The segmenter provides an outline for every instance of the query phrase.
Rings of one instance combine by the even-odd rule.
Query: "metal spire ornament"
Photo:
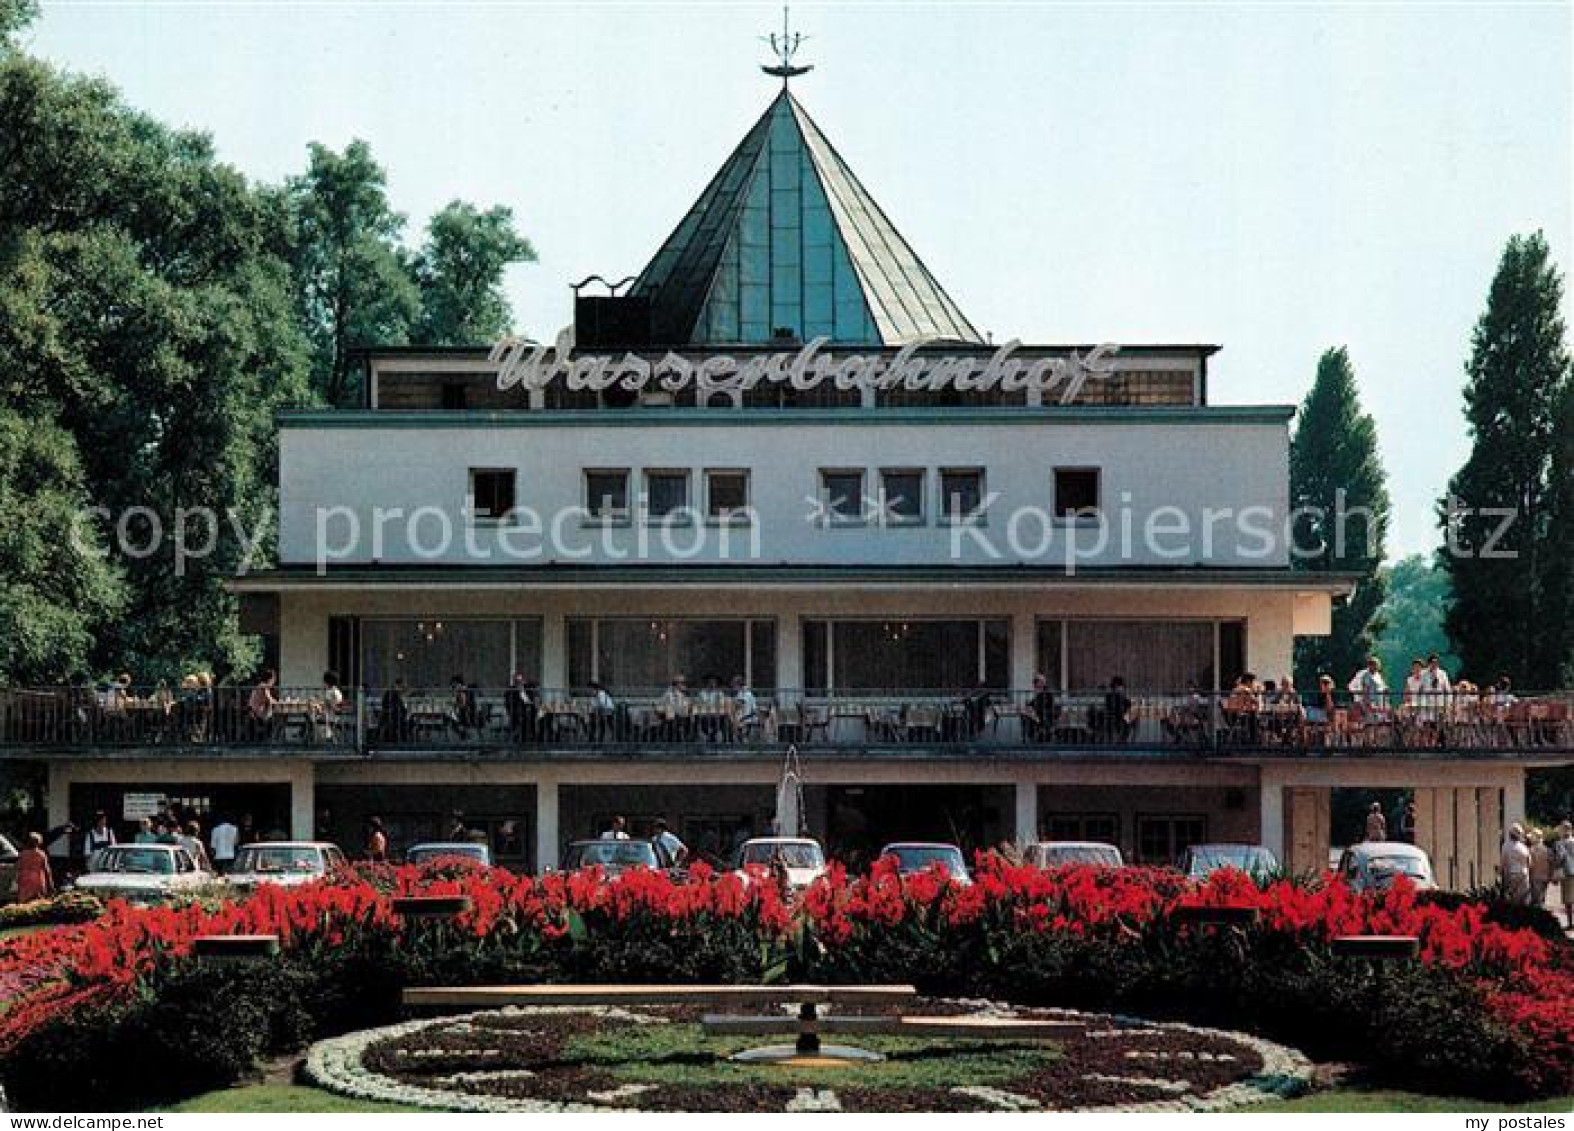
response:
[[[767,37],[761,37],[761,41],[767,43],[780,62],[775,65],[761,65],[764,73],[782,78],[784,88],[790,79],[812,70],[812,65],[794,66],[793,59],[802,43],[810,37],[790,31],[789,8],[783,5],[783,26],[780,35],[773,33]]]

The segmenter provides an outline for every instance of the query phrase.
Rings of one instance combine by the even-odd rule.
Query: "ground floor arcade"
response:
[[[922,760],[849,756],[811,759],[802,766],[805,821],[832,852],[857,860],[895,839],[948,840],[973,848],[1038,838],[1113,841],[1133,862],[1168,863],[1188,844],[1210,841],[1263,842],[1297,872],[1325,867],[1329,850],[1360,836],[1347,814],[1352,800],[1412,798],[1417,805],[1416,840],[1432,854],[1442,883],[1462,889],[1491,879],[1505,824],[1524,818],[1524,765],[1485,760],[1377,758],[1219,760],[1075,758]],[[420,759],[102,758],[60,759],[47,765],[46,806],[50,826],[104,811],[125,827],[160,798],[211,820],[248,814],[265,833],[336,840],[354,854],[370,816],[382,817],[395,848],[446,835],[457,814],[467,829],[486,837],[503,863],[534,870],[555,866],[569,841],[597,835],[616,814],[640,832],[662,817],[694,848],[722,858],[740,838],[771,832],[781,766],[769,757],[712,755],[702,759],[611,759],[552,762]]]

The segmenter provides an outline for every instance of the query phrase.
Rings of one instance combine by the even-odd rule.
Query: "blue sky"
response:
[[[1396,505],[1393,553],[1435,546],[1432,503],[1468,450],[1458,399],[1468,340],[1505,238],[1542,228],[1561,266],[1571,263],[1571,9],[1566,3],[1141,4],[1137,3],[795,4],[812,73],[795,83],[799,97],[973,323],[1001,340],[1220,342],[1210,389],[1215,403],[1294,403],[1304,395],[1322,348],[1348,345],[1378,427]],[[325,2],[98,3],[46,0],[28,48],[74,70],[107,75],[132,103],[171,123],[211,131],[222,156],[256,179],[276,181],[303,168],[307,142],[370,141],[416,239],[423,219],[453,197],[511,206],[541,261],[512,271],[508,285],[523,329],[550,334],[570,318],[570,281],[637,272],[774,93],[757,37],[780,26],[777,5]]]

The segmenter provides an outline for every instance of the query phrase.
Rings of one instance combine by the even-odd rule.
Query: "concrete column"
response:
[[[802,654],[802,625],[800,616],[795,612],[787,612],[780,615],[777,622],[776,663],[778,688],[800,690],[804,685],[804,678]]]
[[[309,761],[290,766],[291,814],[291,836],[297,840],[315,840],[316,831],[315,778],[313,766]]]
[[[1287,850],[1284,817],[1284,783],[1279,768],[1264,765],[1261,769],[1259,782],[1260,816],[1259,843],[1271,850],[1282,864],[1287,862]]]
[[[1010,686],[1013,690],[1022,691],[1031,688],[1037,662],[1036,622],[1031,610],[1013,614],[1011,625]]]
[[[537,811],[536,818],[536,837],[535,866],[538,873],[557,868],[559,864],[559,784],[555,781],[538,781],[535,786]]]
[[[1038,783],[1033,781],[1018,781],[1015,785],[1015,842],[1020,845],[1036,842],[1039,838]]]
[[[1525,770],[1521,767],[1516,767],[1509,770],[1503,786],[1503,810],[1504,816],[1503,825],[1505,829],[1516,823],[1524,824],[1526,819],[1525,804]]]
[[[70,787],[72,778],[67,765],[57,761],[51,761],[48,765],[46,809],[46,828],[54,828],[67,822],[70,818]]]
[[[564,614],[554,611],[545,614],[542,620],[542,668],[540,672],[526,672],[530,677],[537,679],[544,689],[563,689],[567,687],[566,627]],[[521,658],[520,666],[526,662]]]

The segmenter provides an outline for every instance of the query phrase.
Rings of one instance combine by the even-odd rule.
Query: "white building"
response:
[[[1350,578],[1292,571],[1287,547],[1289,406],[1214,406],[1207,401],[1209,345],[1023,346],[985,343],[784,87],[631,287],[578,300],[573,338],[512,351],[403,348],[367,351],[364,407],[281,416],[278,565],[237,579],[247,625],[273,639],[285,704],[265,727],[236,716],[181,749],[84,749],[49,760],[55,817],[152,792],[357,844],[367,817],[382,816],[396,844],[439,835],[457,810],[510,861],[539,869],[618,813],[637,826],[664,816],[690,844],[716,849],[769,825],[786,747],[800,752],[810,831],[844,852],[907,836],[982,844],[1041,837],[1114,840],[1133,858],[1160,863],[1194,841],[1263,841],[1301,869],[1326,859],[1333,788],[1416,789],[1421,838],[1456,884],[1487,877],[1503,822],[1520,816],[1528,752],[1411,746],[1391,727],[1243,722],[1219,697],[1243,671],[1282,681],[1297,635],[1324,633]],[[706,678],[750,685],[759,710],[707,708]],[[331,733],[309,717],[331,669],[349,694]],[[686,675],[692,713],[663,719],[657,702],[675,675]],[[526,680],[532,706],[511,711],[504,688]],[[381,708],[397,678],[407,714],[391,719]]]

